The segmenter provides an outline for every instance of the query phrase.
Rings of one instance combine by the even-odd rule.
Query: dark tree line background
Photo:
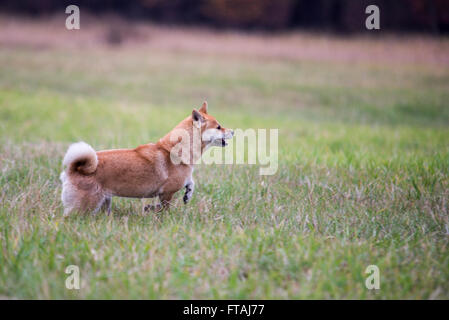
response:
[[[346,33],[361,32],[365,31],[365,8],[372,3],[380,7],[381,31],[410,32],[423,32],[436,34],[449,33],[449,0],[267,0],[111,0],[1,0],[0,9],[3,14],[10,13],[40,16],[56,13],[64,13],[65,7],[70,4],[78,5],[82,13],[87,11],[91,13],[100,15],[113,13],[130,19],[141,20],[149,20],[157,22],[175,24],[203,25],[221,28],[256,29],[269,30],[304,29],[321,30]]]

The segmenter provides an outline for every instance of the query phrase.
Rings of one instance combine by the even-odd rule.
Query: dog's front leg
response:
[[[183,199],[184,203],[187,204],[191,199],[193,195],[194,189],[194,184],[195,186],[193,179],[190,179],[188,183],[186,184],[185,189],[185,193]]]
[[[101,207],[101,209],[102,211],[107,213],[108,217],[111,213],[111,197],[106,197]]]

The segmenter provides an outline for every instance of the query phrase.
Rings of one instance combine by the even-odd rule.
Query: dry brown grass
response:
[[[172,27],[125,21],[116,17],[107,17],[99,18],[81,15],[81,30],[65,30],[65,16],[54,16],[39,20],[0,16],[0,46],[32,47],[36,49],[52,47],[74,49],[117,46],[137,47],[142,50],[183,51],[188,52],[250,57],[255,58],[268,58],[298,60],[355,62],[362,61],[388,63],[441,64],[449,65],[449,40],[422,36],[410,36],[398,37],[393,35],[378,37],[359,36],[355,37],[339,37],[298,32],[291,32],[278,34],[246,33],[231,31],[217,31],[181,26]]]

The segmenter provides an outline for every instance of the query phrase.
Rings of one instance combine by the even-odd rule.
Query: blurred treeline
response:
[[[449,0],[126,0],[2,0],[0,4],[1,12],[19,13],[36,16],[46,15],[60,12],[64,13],[65,7],[70,4],[79,5],[81,13],[88,12],[95,14],[116,14],[130,19],[155,21],[165,23],[200,25],[204,25],[222,28],[257,29],[269,30],[302,29],[322,30],[336,32],[360,32],[365,31],[366,7],[371,4],[379,5],[381,16],[381,30],[401,32],[425,32],[438,34],[449,32]]]

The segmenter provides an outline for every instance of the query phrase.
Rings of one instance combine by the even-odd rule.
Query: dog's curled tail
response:
[[[98,159],[95,150],[91,146],[84,142],[78,142],[71,145],[68,149],[64,157],[63,162],[63,166],[67,168],[69,174],[72,173],[79,173],[83,175],[87,175],[92,174],[96,170],[98,163]]]

